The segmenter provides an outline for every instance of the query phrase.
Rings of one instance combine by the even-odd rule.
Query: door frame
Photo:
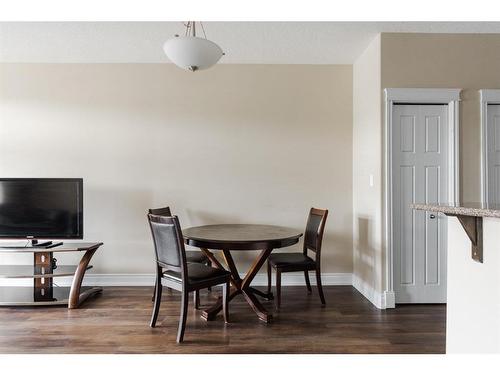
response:
[[[480,112],[481,134],[481,202],[485,205],[488,194],[488,160],[487,139],[488,135],[487,126],[487,121],[488,117],[487,108],[489,104],[500,104],[500,89],[483,89],[479,90],[480,96]]]
[[[384,308],[395,308],[394,277],[394,252],[392,238],[393,218],[391,214],[393,194],[392,187],[392,162],[393,156],[392,146],[393,112],[395,104],[446,104],[448,108],[448,137],[449,141],[448,158],[450,162],[448,172],[448,183],[450,195],[450,202],[458,203],[460,195],[459,186],[459,105],[461,89],[393,88],[385,88],[384,93],[384,134],[383,138],[384,144],[383,149],[384,159],[383,164],[384,168],[383,219],[383,234],[385,245],[385,289],[382,304]]]

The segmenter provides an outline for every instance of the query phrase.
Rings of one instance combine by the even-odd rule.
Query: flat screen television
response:
[[[79,178],[0,178],[0,238],[17,239],[83,239],[83,179]]]

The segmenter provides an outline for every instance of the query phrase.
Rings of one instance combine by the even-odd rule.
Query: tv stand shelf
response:
[[[54,269],[51,267],[40,267],[29,265],[0,265],[0,279],[17,278],[49,278],[73,276],[77,269],[77,265],[59,265]],[[89,264],[86,269],[88,270],[94,267]]]
[[[8,286],[0,287],[0,306],[8,306],[67,305],[69,309],[77,308],[85,299],[102,291],[102,287],[82,287],[82,282],[86,271],[93,267],[89,264],[93,254],[103,243],[65,243],[56,247],[26,247],[15,244],[0,243],[0,253],[33,253],[34,262],[32,266],[28,265],[0,265],[0,279],[27,278],[33,278],[33,286],[29,287]],[[84,253],[78,265],[57,265],[53,256],[53,252],[77,252],[79,251]],[[53,281],[54,277],[73,276],[71,288],[55,286]]]
[[[0,287],[0,307],[15,306],[41,306],[64,305],[68,305],[71,292],[71,287],[61,287],[53,286],[51,297],[44,300],[39,300],[36,296],[34,287]],[[91,287],[81,287],[80,292],[80,300],[82,301],[91,296],[103,290],[101,288]]]

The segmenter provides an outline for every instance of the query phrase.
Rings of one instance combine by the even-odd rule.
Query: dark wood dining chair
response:
[[[186,258],[188,263],[198,263],[205,264],[211,266],[211,262],[205,254],[200,251],[186,251]],[[171,211],[169,206],[159,208],[153,208],[148,210],[149,214],[161,216],[172,216]],[[194,296],[194,300],[195,308],[198,309],[200,304],[199,292],[195,292]],[[157,285],[155,285],[152,297],[153,302]],[[211,292],[211,287],[207,289]]]
[[[271,254],[268,259],[267,271],[268,273],[268,293],[271,293],[271,279],[272,267],[276,272],[276,308],[280,309],[281,301],[281,274],[287,272],[294,272],[303,271],[308,292],[312,293],[309,277],[309,271],[315,270],[318,290],[322,305],[326,303],[322,287],[321,276],[321,256],[322,240],[326,221],[328,214],[328,210],[311,208],[307,221],[303,245],[303,253],[281,253]],[[314,259],[308,256],[308,249],[316,254]]]
[[[229,322],[228,297],[230,285],[230,272],[198,263],[188,263],[185,250],[183,237],[178,218],[174,216],[170,217],[147,214],[152,234],[156,257],[156,279],[157,287],[155,291],[155,299],[150,326],[155,327],[161,303],[162,289],[162,279],[168,287],[181,292],[181,309],[179,326],[177,336],[178,344],[183,341],[187,315],[189,293],[212,286],[222,284],[223,314],[225,322]]]

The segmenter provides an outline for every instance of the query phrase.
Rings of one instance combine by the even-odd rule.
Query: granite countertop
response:
[[[451,204],[420,204],[416,203],[409,206],[414,209],[427,211],[440,212],[449,215],[461,215],[465,216],[486,217],[493,217],[500,218],[500,205],[490,205],[478,203],[463,203],[459,205]]]

